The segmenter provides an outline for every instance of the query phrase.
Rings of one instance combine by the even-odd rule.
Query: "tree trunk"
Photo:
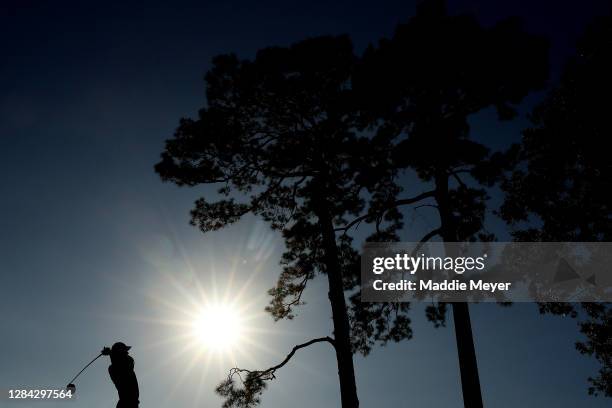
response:
[[[452,305],[456,339],[458,353],[464,404],[464,408],[482,408],[483,405],[476,357],[468,304],[455,302]]]
[[[482,408],[483,404],[476,357],[468,304],[466,303],[454,302],[452,306],[456,340],[459,362],[464,408]],[[445,170],[438,171],[435,177],[435,194],[441,221],[441,236],[444,242],[454,242],[458,241],[456,225],[452,212],[448,188],[448,176]],[[448,251],[447,247],[447,256],[453,256]]]
[[[323,204],[317,214],[322,233],[324,257],[329,286],[329,292],[328,296],[331,304],[334,329],[335,346],[340,386],[342,408],[357,408],[359,404],[356,387],[352,352],[350,340],[350,327],[344,293],[342,274],[339,261],[334,226],[328,209]]]

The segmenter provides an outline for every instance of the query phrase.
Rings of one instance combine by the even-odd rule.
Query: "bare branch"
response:
[[[452,175],[461,186],[465,188],[466,186],[466,185],[461,179],[458,174],[458,172],[451,172]]]
[[[434,189],[431,191],[425,192],[411,198],[398,200],[394,202],[392,206],[388,209],[393,208],[402,205],[409,205],[430,197],[434,197],[435,193]]]
[[[294,346],[289,354],[280,363],[265,370],[253,370],[253,371],[236,367],[231,369],[228,378],[231,379],[235,374],[247,373],[253,375],[258,378],[264,380],[271,380],[275,378],[274,373],[288,363],[298,350],[320,342],[328,342],[335,347],[335,340],[327,335],[326,337],[316,338],[304,343]]]
[[[437,235],[441,234],[441,228],[436,228],[428,233],[422,237],[414,252],[418,251],[422,246],[424,244],[427,242],[432,238]]]
[[[382,219],[383,215],[388,211],[394,208],[404,205],[409,205],[420,201],[430,197],[434,197],[435,191],[431,191],[425,192],[418,195],[410,198],[397,200],[392,203],[381,210],[377,211],[371,211],[366,214],[356,218],[349,223],[342,227],[336,228],[335,231],[342,231],[346,232],[352,227],[369,218],[374,217],[377,221],[378,225]]]
[[[414,210],[416,210],[420,208],[428,207],[435,208],[437,209],[438,207],[437,205],[429,204],[421,204],[423,205],[416,206],[415,205]]]
[[[335,340],[328,336],[313,339],[305,343],[294,346],[290,353],[286,356],[284,360],[278,364],[263,371],[252,371],[236,367],[231,369],[227,378],[218,385],[216,389],[217,394],[225,398],[222,408],[253,408],[260,404],[260,397],[263,391],[266,387],[266,382],[275,379],[275,372],[286,364],[293,357],[297,350],[307,347],[315,343],[322,342],[328,342],[335,347]],[[236,387],[235,376],[240,379],[241,386]]]

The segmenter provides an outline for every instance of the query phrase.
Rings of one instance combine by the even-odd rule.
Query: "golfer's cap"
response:
[[[117,342],[112,346],[111,351],[113,353],[126,351],[130,350],[130,348],[132,347],[128,346],[122,342]]]

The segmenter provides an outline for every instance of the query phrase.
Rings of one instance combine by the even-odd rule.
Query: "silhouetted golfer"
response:
[[[117,342],[111,348],[105,347],[101,353],[110,356],[111,364],[108,369],[111,378],[118,392],[119,400],[117,404],[117,408],[137,408],[139,404],[139,391],[137,379],[134,370],[134,361],[132,357],[128,355],[128,351],[131,347],[127,346],[121,342]]]

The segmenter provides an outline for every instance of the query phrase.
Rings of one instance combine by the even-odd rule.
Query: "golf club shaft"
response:
[[[101,353],[97,356],[86,365],[82,370],[78,372],[74,378],[70,381],[67,383],[69,384],[73,383],[80,374],[86,369],[96,360],[104,354]]]

